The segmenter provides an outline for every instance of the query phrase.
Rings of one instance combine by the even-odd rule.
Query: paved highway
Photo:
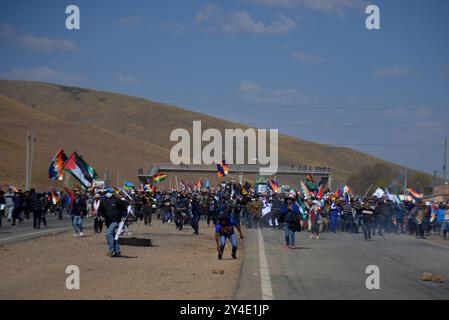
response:
[[[382,237],[376,236],[370,241],[365,241],[362,234],[354,235],[345,233],[329,234],[322,234],[320,240],[312,240],[308,238],[310,233],[305,232],[297,233],[297,249],[293,250],[283,248],[283,231],[268,229],[257,230],[249,229],[245,241],[245,254],[239,288],[236,293],[236,299],[392,299],[449,299],[449,283],[439,284],[420,281],[421,272],[427,272],[444,275],[449,280],[449,242],[434,243],[428,240],[419,240],[407,235],[388,234]],[[368,265],[375,265],[379,267],[380,275],[380,290],[367,290],[365,284],[368,276],[365,272]]]
[[[29,220],[25,220],[22,224],[17,223],[17,225],[13,227],[10,221],[9,223],[5,217],[2,221],[2,226],[0,229],[0,245],[8,244],[16,242],[30,239],[55,233],[66,232],[72,230],[71,222],[71,218],[68,216],[64,216],[62,220],[58,220],[56,216],[47,215],[47,228],[41,223],[41,229],[33,229],[33,220],[31,215]],[[90,219],[85,219],[84,224],[83,222],[84,227],[91,227],[92,223]]]

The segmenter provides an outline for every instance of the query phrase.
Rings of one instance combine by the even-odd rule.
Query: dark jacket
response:
[[[103,201],[101,201],[98,212],[101,217],[104,217],[107,226],[114,222],[120,222],[122,218],[126,217],[127,212],[127,208],[126,203],[114,197],[110,197],[112,198],[107,198]]]
[[[84,198],[82,197],[77,197],[74,202],[73,205],[72,211],[72,215],[77,216],[83,216],[86,214],[87,208],[87,204]]]
[[[38,211],[42,210],[42,200],[41,200],[45,195],[45,193],[39,193],[33,192],[35,193],[30,193],[29,198],[30,211]]]

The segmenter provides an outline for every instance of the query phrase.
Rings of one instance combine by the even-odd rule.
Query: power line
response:
[[[277,106],[266,104],[230,104],[208,103],[194,103],[178,102],[180,103],[172,102],[160,102],[169,105],[181,107],[183,106],[196,107],[224,108],[269,108],[273,109],[296,108],[304,110],[305,109],[311,111],[316,110],[314,109],[333,110],[338,111],[354,109],[362,111],[367,110],[384,111],[388,111],[392,108],[366,107],[360,107],[360,105],[354,106],[317,106],[309,104],[300,106],[292,104],[290,105]],[[438,107],[434,107],[428,109],[430,110],[448,110],[447,106],[442,106]],[[418,109],[412,110],[404,109],[404,112],[412,111],[419,111],[419,107]]]
[[[373,125],[359,124],[361,125],[355,124],[332,124],[312,123],[314,124],[308,123],[285,123],[263,122],[254,122],[250,125],[261,126],[286,126],[293,127],[291,126],[306,127],[318,127],[341,128],[359,128],[366,129],[364,128],[383,129],[449,129],[449,126],[423,126],[419,125],[415,126],[395,125],[390,126],[384,125]]]

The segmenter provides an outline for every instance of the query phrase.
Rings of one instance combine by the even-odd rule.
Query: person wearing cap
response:
[[[84,198],[81,194],[80,190],[75,190],[75,199],[73,205],[71,215],[72,213],[72,220],[74,232],[73,237],[77,237],[79,234],[79,238],[84,236],[83,229],[83,219],[84,217],[87,213],[87,204]]]
[[[107,255],[111,257],[121,257],[121,251],[118,240],[115,240],[116,232],[119,226],[119,222],[125,222],[127,211],[127,207],[126,203],[122,201],[119,197],[113,195],[112,191],[107,189],[106,195],[106,199],[100,202],[99,210],[99,214],[104,218],[107,229],[106,236],[108,247]]]
[[[285,240],[286,248],[291,249],[295,249],[295,232],[301,231],[301,216],[299,207],[295,200],[295,199],[292,195],[288,195],[285,199],[280,209],[280,216],[279,221],[284,222],[284,226]]]

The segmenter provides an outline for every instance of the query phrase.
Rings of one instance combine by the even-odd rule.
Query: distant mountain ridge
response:
[[[249,126],[235,123],[165,104],[125,95],[67,86],[28,81],[0,80],[0,138],[2,149],[0,163],[0,184],[23,184],[25,168],[25,132],[35,127],[37,139],[35,170],[33,181],[42,186],[51,184],[47,177],[48,165],[54,153],[60,148],[66,149],[68,153],[75,150],[96,167],[99,174],[108,168],[113,180],[118,169],[121,176],[131,179],[135,178],[138,168],[148,169],[152,163],[169,162],[169,152],[174,143],[169,140],[170,132],[177,128],[184,128],[190,131],[193,120],[201,120],[203,128],[216,128],[223,132],[227,128],[248,128]],[[353,173],[365,165],[384,163],[398,170],[400,166],[352,149],[319,144],[284,135],[279,135],[279,163],[285,165],[305,165],[327,167],[335,169],[334,179],[342,183]]]

